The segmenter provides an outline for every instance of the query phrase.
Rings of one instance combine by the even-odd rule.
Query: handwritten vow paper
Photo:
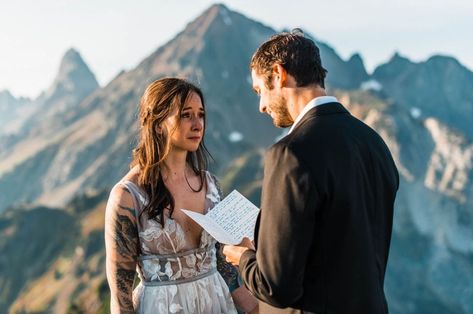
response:
[[[205,215],[184,209],[181,210],[201,226],[220,243],[233,245],[238,244],[242,241],[244,237],[248,237],[250,240],[254,240],[254,229],[259,210],[256,206],[243,196],[238,191],[234,190],[211,210]]]

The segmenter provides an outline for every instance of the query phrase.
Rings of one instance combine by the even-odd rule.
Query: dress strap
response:
[[[147,197],[141,189],[134,183],[130,181],[126,180],[121,180],[118,184],[122,186],[131,194],[134,206],[136,218],[138,222],[139,220],[140,214],[145,205],[149,202]]]

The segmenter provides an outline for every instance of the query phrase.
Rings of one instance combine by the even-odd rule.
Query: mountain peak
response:
[[[398,62],[407,63],[412,63],[408,58],[401,55],[400,54],[397,50],[393,55],[388,62],[389,63],[395,63],[393,62],[400,63]]]
[[[222,3],[217,3],[212,5],[201,15],[205,15],[206,13],[207,12],[216,11],[218,12],[222,10],[226,10],[229,11],[228,7],[226,6]]]
[[[217,67],[215,63],[223,65],[228,69],[215,75],[228,77],[231,73],[229,69],[232,65],[227,64],[227,60],[233,56],[244,61],[245,66],[235,71],[240,71],[243,78],[247,75],[247,64],[254,50],[266,39],[276,31],[237,12],[231,10],[222,4],[214,4],[208,8],[187,25],[183,30],[167,43],[159,48],[138,66],[139,72],[144,73],[149,77],[158,77],[164,73],[168,75],[188,74],[187,70],[191,71],[200,77],[202,73],[192,68],[198,64],[202,71],[206,72]]]
[[[209,29],[213,28],[212,25],[213,25],[217,28],[233,26],[235,16],[240,15],[236,12],[232,11],[222,4],[215,4],[211,6],[185,28],[184,32],[189,31],[193,31],[198,30],[198,33],[202,34],[206,33]]]
[[[358,53],[354,53],[346,63],[349,68],[351,70],[351,74],[352,80],[360,83],[366,81],[369,77],[369,76],[366,71],[363,60],[360,54]]]
[[[397,77],[397,73],[402,71],[406,71],[416,65],[407,58],[401,55],[396,51],[390,59],[385,63],[377,66],[374,71],[373,75],[376,80],[383,81],[382,77],[383,78],[388,77]]]
[[[0,91],[0,99],[14,99],[14,97],[10,92],[9,90],[5,89],[1,90]]]
[[[433,64],[438,65],[442,67],[446,67],[451,66],[461,68],[465,68],[457,59],[451,56],[444,55],[440,55],[436,54],[438,55],[433,55],[427,59],[426,63],[429,64]]]
[[[69,48],[61,59],[58,73],[52,85],[47,92],[47,96],[52,96],[58,93],[63,94],[64,92],[76,94],[80,97],[86,96],[96,89],[99,85],[94,75],[89,68],[78,51],[73,48]]]
[[[0,90],[0,113],[4,114],[2,111],[2,110],[6,110],[10,108],[10,104],[12,104],[16,101],[15,97],[11,94],[9,90],[5,89],[4,90]],[[2,121],[1,118],[0,121]],[[1,132],[1,127],[0,130]]]
[[[355,62],[359,63],[359,62],[363,63],[363,61],[362,57],[359,53],[355,53],[350,57],[348,62]]]
[[[71,47],[66,52],[63,57],[63,59],[76,60],[80,61],[79,62],[82,60],[83,63],[82,56],[81,58],[80,54],[75,48]]]
[[[80,74],[88,76],[88,79],[93,79],[91,80],[96,81],[94,75],[86,64],[78,51],[73,48],[69,48],[66,52],[62,58],[60,65],[59,71],[56,79],[68,79],[75,80],[79,78],[74,75]],[[86,77],[82,77],[83,80]]]

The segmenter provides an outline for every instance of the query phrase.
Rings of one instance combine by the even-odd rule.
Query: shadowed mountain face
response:
[[[107,192],[91,197],[96,190],[108,191],[127,170],[132,148],[136,145],[138,103],[147,84],[164,76],[186,77],[203,89],[207,114],[206,143],[215,159],[212,170],[218,174],[227,193],[236,188],[259,205],[264,151],[282,131],[272,127],[270,119],[258,112],[258,98],[252,93],[248,63],[254,50],[275,31],[221,5],[214,5],[186,26],[184,30],[128,72],[122,72],[106,86],[99,88],[93,74],[75,50],[68,51],[62,60],[58,75],[50,88],[35,100],[18,100],[6,92],[0,93],[0,113],[7,112],[13,117],[23,116],[10,108],[27,108],[30,112],[10,135],[0,131],[0,246],[0,313],[11,307],[12,311],[90,312],[106,311],[107,286],[104,281],[103,212]],[[396,204],[392,244],[385,286],[391,313],[473,313],[473,211],[473,135],[472,73],[451,58],[437,56],[420,63],[414,63],[397,55],[386,64],[378,67],[371,77],[366,73],[361,56],[355,55],[344,62],[330,46],[318,41],[324,66],[328,69],[327,86],[353,114],[375,129],[390,147],[401,176],[401,184]],[[28,210],[16,207],[2,212],[5,208],[23,202],[34,202],[65,208],[59,211],[38,207]],[[35,261],[30,272],[21,272],[25,261]],[[6,271],[13,263],[19,269],[12,273]],[[63,229],[68,231],[68,237],[59,236]],[[48,252],[47,256],[41,253],[41,247]],[[49,228],[50,223],[61,229]]]
[[[463,66],[455,58],[440,56],[434,56],[424,62],[414,63],[396,53],[389,62],[378,67],[373,74],[373,78],[381,84],[384,92],[401,105],[424,117],[433,116],[450,127],[463,133],[473,140],[473,73]]]
[[[354,90],[360,88],[361,84],[366,81],[369,77],[365,69],[363,61],[359,54],[355,54],[347,61],[342,60],[337,54],[333,48],[324,43],[316,42],[319,47],[322,60],[324,66],[328,71],[326,79],[327,88],[339,88],[349,90]]]

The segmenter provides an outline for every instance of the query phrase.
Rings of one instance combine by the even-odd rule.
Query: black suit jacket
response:
[[[240,270],[245,284],[254,295],[265,303],[260,303],[260,313],[294,312],[299,313],[388,313],[383,287],[392,229],[393,207],[399,180],[397,169],[387,146],[376,132],[353,116],[338,102],[318,106],[309,111],[291,133],[270,148],[265,157],[265,163],[261,209],[255,232],[256,252],[251,250],[245,252],[240,261]]]

